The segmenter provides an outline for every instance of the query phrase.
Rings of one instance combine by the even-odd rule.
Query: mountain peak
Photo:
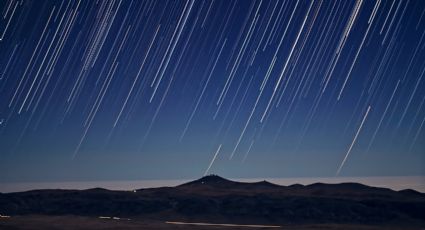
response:
[[[227,185],[237,183],[226,179],[217,175],[213,174],[211,174],[206,176],[205,176],[197,180],[192,181],[181,185],[182,186],[204,185],[216,186]]]
[[[219,182],[230,181],[226,179],[217,175],[213,174],[209,174],[209,175],[203,177],[199,179],[199,181],[204,182],[216,183]]]

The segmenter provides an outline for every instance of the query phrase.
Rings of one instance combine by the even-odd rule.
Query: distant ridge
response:
[[[200,187],[223,188],[231,189],[240,188],[254,187],[258,188],[260,187],[264,188],[269,187],[271,188],[286,187],[271,183],[265,180],[257,182],[241,182],[229,180],[214,174],[210,174],[201,178],[178,186],[176,187],[195,187],[199,186]]]
[[[238,184],[241,182],[237,182],[226,179],[217,175],[211,174],[198,179],[178,186],[178,187],[187,186],[195,186],[204,185],[217,186],[234,185]]]
[[[299,184],[288,186],[281,186],[265,181],[251,183],[232,181],[216,175],[210,175],[175,187],[167,187],[144,189],[128,191],[114,191],[98,188],[83,190],[36,190],[25,192],[0,194],[0,214],[5,215],[66,215],[89,216],[115,216],[137,218],[147,217],[159,219],[188,220],[195,222],[204,222],[213,219],[223,223],[253,224],[322,223],[389,224],[404,226],[414,223],[420,226],[425,226],[425,194],[412,190],[393,191],[391,189],[372,187],[356,183],[329,184],[319,183],[304,186]]]

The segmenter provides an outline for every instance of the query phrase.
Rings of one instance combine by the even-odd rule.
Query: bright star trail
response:
[[[347,1],[267,0],[142,0],[68,1],[2,0],[0,8],[0,181],[84,180],[158,178],[194,178],[211,172],[231,177],[288,177],[344,175],[349,176],[388,176],[425,175],[425,82],[425,0],[353,0]]]

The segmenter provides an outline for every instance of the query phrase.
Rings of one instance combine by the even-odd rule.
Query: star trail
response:
[[[166,178],[194,177],[212,172],[232,176],[267,176],[272,177],[354,175],[370,176],[383,175],[424,175],[425,163],[425,86],[423,78],[425,71],[425,2],[420,0],[353,0],[347,1],[267,0],[144,0],[64,1],[2,0],[0,5],[0,172],[2,181],[91,179]]]

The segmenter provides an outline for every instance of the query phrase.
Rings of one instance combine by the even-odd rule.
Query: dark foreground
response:
[[[121,220],[101,219],[93,217],[69,216],[19,216],[6,219],[0,219],[0,229],[5,230],[13,230],[17,229],[28,230],[43,230],[50,229],[73,230],[84,230],[88,229],[99,230],[120,229],[125,230],[141,229],[146,230],[169,230],[176,229],[199,230],[215,230],[219,229],[228,230],[235,229],[256,230],[260,229],[264,230],[269,229],[302,230],[338,229],[353,230],[382,230],[386,229],[390,230],[415,229],[424,229],[420,226],[409,226],[371,225],[349,224],[303,224],[283,225],[279,228],[245,227],[227,227],[205,226],[177,225],[168,224],[164,222],[153,220],[133,219],[135,220]]]
[[[76,190],[39,190],[17,193],[0,194],[0,214],[12,217],[0,218],[0,229],[425,229],[425,194],[411,190],[394,191],[389,189],[372,187],[354,183],[332,184],[323,184],[280,186],[266,182],[246,183],[232,181],[216,176],[208,176],[180,186],[137,190],[138,191],[113,191],[102,189]],[[202,223],[204,224],[188,225],[184,223]],[[217,227],[211,224],[222,224]],[[280,228],[270,228],[280,226]]]

